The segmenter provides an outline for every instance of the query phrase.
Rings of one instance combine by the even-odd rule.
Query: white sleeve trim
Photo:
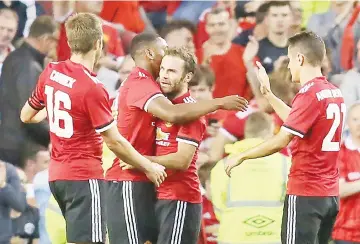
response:
[[[103,127],[103,128],[98,129],[94,130],[98,133],[100,133],[106,131],[112,127],[112,126],[116,125],[116,120],[113,121],[113,122],[108,125]]]
[[[157,94],[154,95],[147,100],[144,106],[144,111],[148,112],[148,107],[151,102],[152,101],[157,98],[160,97],[166,97],[162,94],[157,93]]]
[[[304,135],[287,127],[283,126],[280,128],[292,134],[301,138],[304,138]]]
[[[176,138],[176,141],[179,142],[180,142],[192,145],[196,147],[200,146],[199,145],[199,144],[193,141],[188,140],[180,138]]]
[[[225,136],[230,140],[234,142],[238,141],[237,137],[236,137],[229,132],[225,129],[222,127],[219,129],[219,132]]]

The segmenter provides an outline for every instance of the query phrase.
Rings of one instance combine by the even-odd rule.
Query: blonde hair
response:
[[[255,112],[250,114],[246,120],[245,127],[245,138],[263,138],[267,137],[273,133],[273,129],[274,125],[272,118],[269,114],[262,112]]]
[[[190,73],[195,73],[196,65],[195,57],[194,54],[187,49],[183,47],[179,48],[170,48],[166,50],[165,55],[166,57],[167,55],[170,56],[178,57],[181,59],[185,62],[184,67],[184,75]]]
[[[95,15],[90,13],[80,13],[71,17],[67,20],[65,24],[66,32],[68,43],[72,53],[85,54],[92,50],[96,41],[102,41],[103,36],[101,20]]]

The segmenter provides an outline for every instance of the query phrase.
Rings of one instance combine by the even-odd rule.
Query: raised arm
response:
[[[245,111],[247,107],[247,101],[243,98],[236,95],[235,95],[225,97],[221,98],[217,98],[209,101],[201,101],[194,103],[172,104],[166,97],[160,96],[150,102],[147,107],[147,111],[159,118],[165,121],[173,123],[181,124],[189,122],[197,119],[207,114],[215,111],[219,109],[231,110],[240,111]]]
[[[268,101],[275,111],[283,121],[287,121],[286,120],[289,116],[291,109],[288,105],[285,104],[282,100],[278,98],[273,94],[271,90],[269,78],[266,72],[264,67],[262,66],[260,62],[256,62],[257,67],[258,65],[257,76],[260,83],[260,90],[261,92]]]

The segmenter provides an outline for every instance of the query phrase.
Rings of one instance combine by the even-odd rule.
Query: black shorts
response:
[[[159,229],[158,244],[195,244],[197,243],[200,231],[202,211],[202,204],[194,204],[182,201],[172,200],[157,200],[155,211],[156,215]]]
[[[156,199],[155,186],[149,182],[138,182],[124,181],[120,182],[112,181],[107,182],[107,224],[110,244],[143,244],[149,242],[155,244],[157,239],[157,230],[155,214],[155,205]]]
[[[87,181],[58,181],[50,182],[50,189],[61,210],[66,222],[66,234],[68,243],[76,243],[80,242],[93,243],[105,243],[106,231],[104,192],[104,182],[101,180],[92,179]]]
[[[339,208],[337,197],[313,197],[303,196],[287,195],[285,199],[282,222],[281,239],[283,244],[328,244],[331,236],[332,230]]]

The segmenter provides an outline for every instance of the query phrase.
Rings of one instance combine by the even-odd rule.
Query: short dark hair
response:
[[[166,49],[165,56],[172,56],[181,58],[185,63],[184,68],[184,75],[190,73],[194,73],[195,71],[196,63],[195,59],[194,54],[187,49],[183,47],[179,48],[176,47],[172,48]]]
[[[189,83],[189,87],[196,86],[198,86],[203,80],[209,88],[212,88],[214,85],[215,79],[215,75],[211,68],[208,66],[202,65],[198,65],[195,71],[195,73],[193,77]]]
[[[259,24],[263,22],[268,12],[270,4],[270,2],[266,2],[262,4],[261,4],[257,10],[255,15],[256,23]]]
[[[168,23],[162,28],[160,33],[161,37],[166,38],[167,35],[172,32],[176,30],[180,30],[180,29],[184,28],[190,31],[193,35],[196,33],[196,29],[195,25],[191,22],[187,20],[173,20],[175,21],[171,21]]]
[[[58,26],[53,17],[45,15],[44,15],[36,18],[33,22],[30,27],[29,33],[29,37],[37,38],[43,35],[48,34],[52,34],[57,30]]]
[[[151,44],[155,42],[159,37],[159,35],[153,33],[145,32],[135,36],[132,40],[130,46],[130,53],[131,57],[135,60],[136,53],[139,49],[143,47]]]
[[[278,7],[289,6],[291,10],[292,8],[290,2],[291,1],[271,1],[267,2],[268,6],[268,10],[272,7]]]
[[[321,66],[323,61],[326,54],[326,51],[324,42],[321,37],[314,33],[315,32],[308,31],[304,31],[299,33],[298,33],[288,39],[288,42],[289,48],[298,48],[300,51],[305,57],[308,63],[313,66]]]

